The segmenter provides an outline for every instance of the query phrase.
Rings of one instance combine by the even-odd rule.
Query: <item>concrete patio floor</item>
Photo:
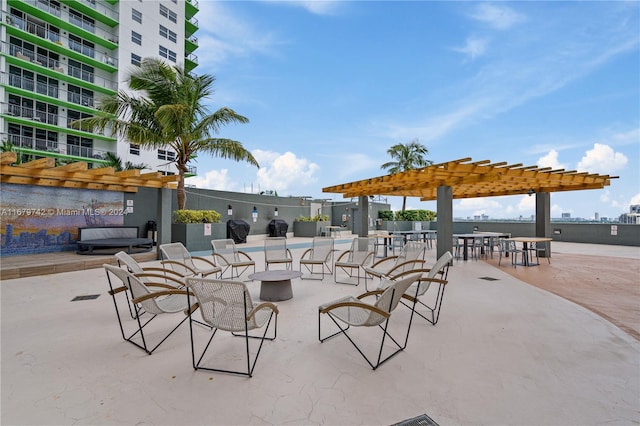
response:
[[[279,302],[278,339],[264,345],[253,378],[197,371],[191,367],[188,324],[184,325],[150,356],[121,339],[103,268],[5,280],[0,284],[1,330],[1,421],[2,425],[121,424],[161,425],[168,424],[287,424],[388,425],[426,413],[440,425],[455,424],[482,425],[555,425],[636,424],[640,422],[640,341],[603,317],[571,301],[517,279],[507,265],[498,268],[490,262],[456,261],[450,272],[440,321],[435,327],[415,317],[407,349],[374,372],[342,335],[320,344],[317,335],[317,306],[344,295],[364,293],[364,284],[357,287],[333,283],[332,276],[323,281],[293,280],[294,299]],[[562,243],[553,243],[553,250],[569,253],[640,259],[639,248]],[[220,336],[216,362],[241,362],[243,351],[241,339]],[[153,330],[166,331],[182,314],[159,317]],[[353,334],[371,351],[372,330],[353,329]],[[400,328],[408,319],[409,310],[401,307],[391,317]],[[264,269],[262,252],[250,251],[259,271]],[[259,282],[247,282],[252,295],[258,299]],[[100,294],[95,300],[71,301],[75,296]],[[304,248],[293,249],[294,269]],[[208,332],[196,328],[198,343],[202,343]],[[435,250],[429,250],[427,264],[435,262]],[[340,240],[339,249],[347,249],[347,240]],[[151,340],[162,333],[149,333]],[[294,248],[297,238],[288,241]]]

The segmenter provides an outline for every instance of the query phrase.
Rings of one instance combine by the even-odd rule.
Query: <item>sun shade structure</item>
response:
[[[567,171],[563,169],[541,168],[537,166],[525,166],[521,164],[493,163],[489,160],[485,160],[473,162],[470,157],[432,165],[424,168],[331,186],[323,188],[323,192],[334,193],[342,193],[345,198],[374,195],[419,197],[423,201],[437,200],[437,187],[446,186],[452,187],[454,199],[554,192],[593,189],[600,189],[610,185],[610,181],[619,177],[576,171]]]
[[[113,167],[108,167],[89,169],[87,162],[75,162],[63,166],[55,167],[55,161],[52,157],[44,158],[16,165],[17,155],[13,152],[3,152],[0,156],[0,182],[7,183],[70,188],[105,190],[135,193],[139,187],[158,188],[173,188],[178,179],[177,175],[165,176],[158,172],[142,173],[137,169],[116,172]]]

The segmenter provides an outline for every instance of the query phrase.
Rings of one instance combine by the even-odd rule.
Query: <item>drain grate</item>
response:
[[[74,297],[71,301],[77,301],[92,300],[96,299],[101,295],[97,294],[92,294],[94,295],[90,295],[78,296]]]
[[[391,426],[438,426],[438,424],[426,414],[424,414],[414,418],[405,420],[401,422],[397,423]]]
[[[489,281],[495,281],[499,280],[499,279],[491,277],[487,277],[489,276],[485,277],[480,277],[478,278],[484,280]]]

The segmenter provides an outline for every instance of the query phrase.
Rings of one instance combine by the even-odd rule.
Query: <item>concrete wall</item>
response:
[[[550,226],[551,232],[549,236],[555,241],[601,244],[633,246],[640,246],[640,225],[620,224],[581,223],[551,222]],[[453,222],[453,233],[467,233],[475,231],[494,232],[505,232],[510,233],[514,236],[525,236],[530,237],[535,236],[535,222],[487,222],[483,221],[469,222]],[[437,223],[433,223],[432,229],[437,229]]]

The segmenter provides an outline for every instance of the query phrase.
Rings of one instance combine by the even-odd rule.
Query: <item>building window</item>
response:
[[[142,35],[134,31],[132,31],[131,34],[131,41],[136,44],[141,45],[142,43]]]
[[[137,144],[130,143],[130,148],[129,153],[133,155],[140,155],[140,146]]]
[[[132,9],[132,20],[138,22],[138,23],[142,23],[142,13],[139,11],[135,9]]]
[[[163,175],[161,176],[171,176],[175,175],[175,172],[165,171],[161,171],[159,172]]]
[[[167,18],[168,19],[172,22],[177,23],[177,14],[169,9],[165,6],[161,4],[159,5],[160,9],[160,15]]]
[[[175,43],[177,40],[177,35],[176,33],[161,25],[160,25],[159,29],[159,33],[162,37],[166,38]]]
[[[141,65],[141,56],[140,56],[133,53],[131,55],[131,63],[132,65],[140,67]]]
[[[159,56],[160,56],[169,60],[175,63],[177,60],[176,52],[173,51],[164,47],[165,46],[159,46]]]
[[[176,156],[175,152],[166,150],[159,149],[158,152],[158,159],[172,162],[175,161]]]

